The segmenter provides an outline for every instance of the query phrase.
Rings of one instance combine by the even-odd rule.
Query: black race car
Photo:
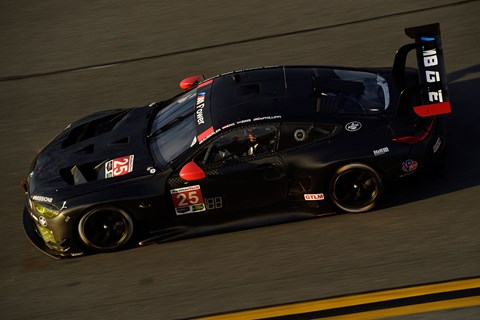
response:
[[[356,213],[371,210],[379,202],[386,181],[414,174],[441,161],[445,144],[444,128],[439,115],[450,112],[439,25],[435,24],[405,29],[406,34],[416,41],[399,48],[392,68],[356,68],[313,66],[274,66],[229,72],[205,80],[200,76],[189,77],[180,83],[184,92],[168,100],[136,108],[101,111],[70,124],[36,156],[26,180],[22,182],[26,197],[23,221],[27,236],[42,251],[54,257],[70,257],[92,252],[107,252],[126,247],[251,226],[256,226],[340,211]],[[417,51],[418,70],[405,67],[408,52]]]

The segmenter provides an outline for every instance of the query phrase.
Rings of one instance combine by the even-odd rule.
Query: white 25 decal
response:
[[[198,204],[200,200],[198,196],[197,197],[197,192],[196,190],[194,191],[190,191],[186,193],[180,193],[176,195],[176,197],[178,201],[178,206],[182,207],[185,206],[192,204]]]
[[[199,184],[194,186],[174,189],[170,191],[172,195],[173,204],[175,208],[185,207],[193,205],[203,204],[203,198]]]
[[[129,158],[124,158],[121,160],[117,160],[119,159],[114,160],[113,165],[113,172],[114,176],[116,176],[124,174],[129,172]]]

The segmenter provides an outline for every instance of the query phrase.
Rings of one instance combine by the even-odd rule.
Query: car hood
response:
[[[32,198],[45,202],[54,202],[63,200],[76,194],[88,192],[138,177],[154,173],[154,165],[147,146],[146,131],[152,107],[141,107],[139,108],[109,110],[92,114],[73,123],[52,140],[37,156],[32,164],[31,172],[27,180],[28,184],[28,190]]]

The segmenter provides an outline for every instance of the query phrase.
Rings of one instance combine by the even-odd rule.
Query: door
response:
[[[178,216],[190,214],[194,217],[210,212],[246,212],[250,209],[265,207],[284,201],[287,197],[287,178],[284,163],[276,153],[278,138],[278,127],[271,124],[264,124],[233,129],[213,139],[205,145],[193,160],[205,173],[205,178],[199,180],[189,181],[181,180],[181,187],[176,187],[172,182],[170,191],[175,212]],[[170,179],[171,182],[180,181],[176,179]],[[178,173],[174,176],[178,177]]]

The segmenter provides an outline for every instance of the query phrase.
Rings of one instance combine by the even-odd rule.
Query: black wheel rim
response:
[[[118,247],[125,243],[128,239],[131,233],[131,224],[128,218],[121,212],[110,210],[100,210],[93,212],[87,216],[83,224],[83,233],[90,246],[101,249],[110,249]]]
[[[350,169],[339,174],[335,180],[333,186],[333,195],[338,203],[345,207],[355,209],[361,209],[373,203],[379,194],[379,185],[376,177],[374,173],[363,169]]]

